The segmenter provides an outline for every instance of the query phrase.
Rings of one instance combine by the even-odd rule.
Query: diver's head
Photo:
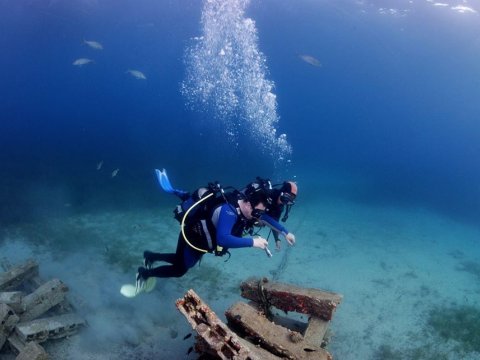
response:
[[[254,209],[259,203],[267,204],[271,203],[270,193],[271,189],[271,183],[267,180],[263,180],[257,177],[257,181],[249,184],[246,187],[243,191],[245,197],[251,204]]]
[[[280,189],[280,194],[278,200],[278,202],[284,205],[293,205],[295,202],[296,197],[298,192],[298,188],[295,182],[291,181],[285,181]]]
[[[265,212],[266,208],[265,204],[262,202],[257,203],[255,206],[249,201],[245,199],[239,199],[238,202],[240,211],[244,218],[248,219],[249,220],[253,218],[258,219],[259,219],[264,212]]]

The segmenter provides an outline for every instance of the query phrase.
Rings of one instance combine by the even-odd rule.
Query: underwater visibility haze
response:
[[[47,345],[53,357],[77,359],[194,358],[194,352],[185,355],[193,339],[182,341],[183,332],[190,331],[182,315],[174,311],[174,300],[193,287],[220,316],[239,296],[238,283],[249,276],[275,276],[276,280],[338,292],[345,296],[332,323],[333,336],[329,348],[335,359],[479,359],[480,280],[480,99],[480,2],[473,0],[160,0],[47,0],[0,0],[0,257],[16,263],[35,256],[46,275],[64,276],[75,297],[83,299],[79,308],[91,326],[68,345]],[[285,225],[297,235],[296,247],[284,248],[270,259],[254,249],[234,250],[230,262],[209,258],[183,278],[158,281],[156,290],[132,300],[122,298],[118,291],[122,283],[131,282],[144,250],[174,249],[179,227],[171,215],[177,200],[160,190],[153,170],[166,168],[173,186],[190,191],[212,181],[240,188],[259,176],[278,182],[296,180],[300,194]],[[100,343],[109,342],[115,350],[107,354]]]

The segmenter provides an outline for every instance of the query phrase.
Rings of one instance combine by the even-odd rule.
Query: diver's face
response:
[[[256,205],[252,210],[250,218],[260,219],[260,218],[265,211],[266,207],[264,203],[260,203]]]
[[[247,201],[241,200],[239,202],[241,213],[248,219],[253,219],[252,212],[254,212],[257,214],[256,210],[260,210],[260,212],[261,212],[265,211],[266,207],[264,203],[259,203],[254,207],[252,207],[251,203]]]
[[[290,205],[290,206],[295,204],[295,201],[296,195],[290,193],[284,192],[282,192],[279,197],[279,202],[284,205]]]

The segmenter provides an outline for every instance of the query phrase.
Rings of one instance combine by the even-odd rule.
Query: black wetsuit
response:
[[[230,204],[224,204],[216,209],[215,231],[210,236],[211,238],[215,237],[216,244],[209,244],[201,224],[198,222],[190,226],[185,227],[186,236],[190,243],[198,248],[210,251],[218,245],[225,249],[231,248],[252,247],[254,242],[252,237],[242,237],[243,230],[249,225],[243,216],[239,214],[236,208]],[[161,278],[176,277],[181,277],[202,258],[205,253],[194,249],[186,243],[181,232],[180,232],[177,243],[177,248],[175,253],[165,253],[167,254],[149,252],[147,260],[152,263],[156,261],[163,261],[172,265],[165,265],[150,269],[147,269],[142,272],[142,277],[147,278],[152,276]],[[271,217],[265,214],[260,217],[260,220],[274,228],[286,234],[289,231]]]
[[[280,195],[283,192],[279,189],[273,189],[271,193],[272,203],[272,204],[267,207],[266,212],[268,215],[278,222],[280,221],[280,218],[284,210],[285,205],[284,207],[283,203],[278,203]],[[272,231],[275,241],[275,242],[280,241],[279,234],[278,232],[274,231]]]

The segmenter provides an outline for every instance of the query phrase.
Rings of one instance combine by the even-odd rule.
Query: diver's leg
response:
[[[142,278],[145,279],[152,276],[161,278],[178,277],[182,276],[201,259],[204,254],[193,249],[186,244],[181,234],[180,233],[178,240],[176,253],[174,254],[174,258],[171,265],[165,265],[150,269],[139,268],[139,273]]]
[[[141,272],[141,276],[144,280],[150,277],[166,278],[175,277],[180,277],[184,275],[188,270],[188,269],[178,264],[173,264],[171,265],[165,265],[150,269],[141,268]]]
[[[146,268],[151,267],[154,262],[161,261],[173,264],[175,261],[176,254],[174,253],[157,253],[146,250],[145,250],[143,255],[144,257],[144,264]]]
[[[168,262],[166,263],[174,264],[179,253],[183,251],[180,247],[182,242],[184,243],[183,237],[181,233],[180,233],[178,238],[177,245],[176,253],[158,253],[145,250],[143,255],[144,257],[144,266],[147,268],[151,268],[154,262],[159,261]]]

